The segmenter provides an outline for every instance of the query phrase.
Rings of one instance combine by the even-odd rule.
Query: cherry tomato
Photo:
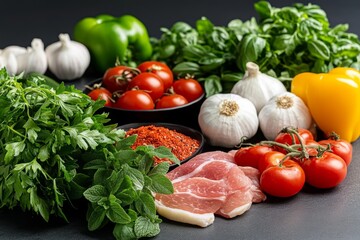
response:
[[[154,102],[164,94],[164,85],[162,80],[155,74],[148,72],[142,72],[136,76],[129,82],[128,86],[128,90],[136,88],[142,90],[146,91],[152,98]]]
[[[100,87],[101,88],[96,88],[90,91],[87,95],[90,96],[91,99],[95,101],[95,100],[99,99],[101,100],[105,100],[105,102],[104,106],[108,106],[108,107],[112,106],[112,93],[108,90],[106,88]]]
[[[162,80],[164,84],[164,87],[165,91],[172,86],[173,80],[173,73],[171,69],[165,64],[161,62],[157,61],[146,61],[141,63],[136,67],[142,72],[150,72],[155,74],[159,76]]]
[[[114,105],[114,107],[126,109],[131,110],[147,110],[154,109],[154,103],[150,95],[144,91],[142,90],[129,90],[122,94],[117,100]]]
[[[335,154],[339,156],[344,160],[347,165],[347,166],[351,163],[352,157],[352,147],[351,143],[345,140],[341,139],[326,139],[319,141],[319,145],[320,144],[326,147],[329,143],[331,151]]]
[[[156,103],[156,107],[155,108],[159,109],[166,108],[170,108],[184,105],[188,103],[188,102],[184,96],[177,94],[171,94],[169,95],[165,95],[160,98]]]
[[[126,91],[128,84],[133,77],[137,75],[137,70],[127,66],[119,65],[120,66],[115,66],[107,69],[104,74],[102,80],[103,86],[112,92],[118,92],[116,91],[122,92]]]
[[[276,136],[274,141],[277,142],[288,145],[299,144],[300,142],[297,136],[294,134],[286,132],[281,132]],[[304,144],[307,141],[314,140],[314,138],[313,134],[309,130],[301,128],[298,128],[297,131]],[[280,147],[275,148],[279,151],[286,153],[286,150]]]
[[[273,196],[278,197],[290,197],[295,195],[300,192],[303,187],[305,183],[305,175],[304,171],[298,163],[292,160],[285,160],[280,164],[269,167],[263,171],[260,177],[260,188],[265,192]]]
[[[278,166],[281,161],[285,160],[286,156],[284,153],[277,151],[273,150],[273,151],[266,152],[263,156],[259,158],[258,163],[258,169],[260,173],[261,173],[271,166]],[[289,159],[288,157],[287,159]]]
[[[234,160],[237,165],[242,166],[250,166],[256,168],[258,168],[258,163],[260,158],[262,158],[265,154],[265,153],[269,152],[273,150],[274,149],[269,146],[261,145],[254,145],[256,146],[244,147],[237,150],[234,156]]]
[[[173,82],[173,88],[174,92],[183,96],[190,102],[195,100],[199,98],[203,93],[203,89],[201,85],[197,80],[189,78],[190,79],[179,79]]]
[[[300,142],[296,135],[285,132],[281,132],[276,136],[275,141],[277,142],[290,145],[297,144],[301,143]],[[304,142],[310,140],[314,140],[313,134],[308,130],[306,129],[299,128],[297,131],[301,138]]]
[[[344,160],[339,156],[333,153],[329,152],[324,152],[321,156],[317,157],[311,157],[308,159],[304,159],[301,165],[305,173],[306,181],[308,184],[317,188],[331,188],[336,186],[342,182],[345,178],[347,174],[347,166]]]

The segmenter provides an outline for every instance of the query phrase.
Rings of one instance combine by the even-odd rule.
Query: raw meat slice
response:
[[[203,227],[212,224],[215,218],[214,214],[220,215],[227,218],[231,218],[240,215],[249,210],[253,202],[259,202],[264,201],[266,197],[259,188],[259,174],[258,170],[250,167],[240,167],[235,164],[233,160],[233,155],[220,151],[215,151],[199,154],[189,161],[169,172],[166,176],[172,181],[174,188],[174,193],[169,195],[159,194],[155,194],[155,201],[157,208],[159,214],[169,219],[181,222],[193,224]]]

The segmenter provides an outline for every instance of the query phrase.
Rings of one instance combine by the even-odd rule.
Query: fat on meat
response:
[[[249,210],[253,202],[257,203],[265,200],[267,196],[259,189],[259,173],[257,169],[250,167],[241,167],[235,164],[233,154],[221,151],[214,151],[201,153],[182,165],[167,173],[167,177],[172,181],[174,188],[174,194],[155,194],[155,201],[158,213],[162,216],[171,220],[206,227],[212,224],[215,219],[215,214],[227,218],[232,218],[240,215]]]

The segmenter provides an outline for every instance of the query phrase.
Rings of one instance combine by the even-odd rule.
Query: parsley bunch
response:
[[[154,236],[159,233],[159,225],[161,221],[157,215],[152,192],[171,193],[173,190],[171,182],[164,176],[170,166],[166,163],[153,167],[153,156],[169,158],[178,163],[178,159],[165,147],[155,148],[148,146],[132,150],[131,146],[137,137],[124,138],[125,132],[114,125],[106,125],[109,121],[105,112],[98,115],[97,111],[104,106],[104,101],[93,101],[85,94],[71,85],[67,86],[61,84],[56,87],[50,87],[45,78],[37,76],[28,77],[18,76],[9,76],[5,69],[0,69],[0,207],[12,209],[20,207],[23,211],[31,211],[41,215],[44,220],[48,222],[51,215],[62,218],[68,221],[63,209],[70,206],[73,199],[82,199],[89,202],[87,219],[89,230],[95,230],[109,223],[114,223],[114,236],[118,239],[137,239],[143,237]]]

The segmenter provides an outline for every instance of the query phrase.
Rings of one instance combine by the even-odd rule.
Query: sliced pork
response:
[[[259,174],[258,170],[250,167],[240,167],[235,164],[233,160],[233,155],[222,151],[215,151],[199,154],[189,161],[181,165],[168,173],[167,176],[172,182],[174,187],[174,193],[169,195],[161,194],[154,195],[158,213],[164,217],[172,220],[196,225],[205,227],[213,223],[215,218],[214,214],[220,215],[226,218],[232,218],[242,214],[250,208],[253,202],[259,202],[264,201],[266,197],[259,188]]]

